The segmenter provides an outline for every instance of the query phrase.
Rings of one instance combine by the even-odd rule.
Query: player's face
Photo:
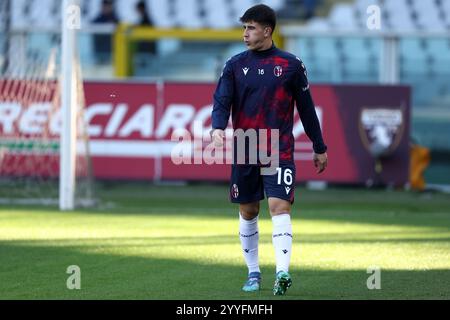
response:
[[[248,50],[260,50],[267,45],[267,41],[270,40],[270,27],[266,27],[256,22],[251,21],[243,23],[243,31],[244,29],[243,37],[244,41],[247,46]]]

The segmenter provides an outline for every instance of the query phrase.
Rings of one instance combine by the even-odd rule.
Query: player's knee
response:
[[[275,200],[269,202],[269,209],[270,213],[272,216],[281,214],[286,213],[290,213],[291,211],[291,205],[288,201],[282,200]]]
[[[251,204],[241,204],[240,207],[240,212],[242,217],[246,220],[250,220],[254,218],[258,215],[259,211],[259,203],[253,203]]]

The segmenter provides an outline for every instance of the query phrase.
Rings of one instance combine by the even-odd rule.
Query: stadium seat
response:
[[[450,78],[450,40],[442,38],[443,39],[436,38],[434,39],[428,39],[427,42],[428,44],[427,49],[428,53],[432,56],[433,60],[437,62],[441,71],[444,71]]]
[[[333,28],[339,30],[348,30],[355,31],[359,29],[358,24],[356,20],[356,16],[354,6],[349,4],[337,4],[333,6],[333,7],[330,13],[329,18],[330,23]]]
[[[391,30],[396,31],[400,31],[405,32],[412,31],[416,30],[416,25],[412,18],[412,9],[409,4],[408,0],[398,0],[392,1],[393,0],[385,2],[383,9],[386,15],[388,24]]]
[[[302,60],[306,62],[309,61],[312,63],[315,63],[315,56],[314,39],[311,38],[313,37],[304,37],[302,38],[297,40],[295,44],[295,50],[294,50]]]
[[[306,29],[313,31],[329,31],[332,29],[330,23],[328,19],[317,17],[315,17],[310,20],[306,26]]]
[[[198,5],[198,0],[176,0],[174,4],[176,13],[175,17],[177,24],[182,26],[186,28],[190,28],[194,29],[201,28],[203,24],[200,17],[200,11]]]
[[[243,43],[232,43],[234,44],[230,44],[230,45],[224,52],[223,59],[221,60],[225,61],[229,58],[246,50],[246,48]]]
[[[231,12],[235,13],[232,19],[234,23],[234,21],[239,21],[239,17],[241,17],[247,9],[257,4],[262,3],[260,4],[265,4],[271,7],[276,11],[280,10],[281,9],[285,6],[286,2],[286,0],[265,0],[261,1],[251,0],[230,0],[226,3],[230,6]]]
[[[306,65],[309,70],[310,81],[338,81],[339,73],[335,67],[338,65],[338,54],[336,50],[334,38],[326,37],[319,37],[315,38],[308,38],[307,42],[310,52],[309,61],[307,56],[304,57]]]
[[[368,15],[367,12],[367,8],[372,5],[376,5],[380,6],[380,1],[378,0],[357,0],[354,4],[355,15],[357,20],[356,22],[360,29],[361,28],[366,28]]]
[[[285,0],[264,0],[260,2],[263,4],[265,4],[271,7],[272,8],[276,11],[280,9],[284,6],[285,2]]]
[[[429,62],[430,56],[428,53],[427,44],[426,40],[417,38],[405,38],[400,41],[399,55],[400,53],[400,69],[401,77],[402,81],[409,81],[412,83],[416,83],[423,81],[424,77],[428,76],[431,70]],[[417,87],[416,90],[419,90]],[[421,90],[424,88],[419,89]]]
[[[31,5],[29,19],[33,21],[33,25],[37,28],[45,28],[45,29],[57,27],[60,20],[61,15],[59,10],[61,2],[56,2],[53,0],[42,0],[38,1],[33,1]]]
[[[83,0],[81,3],[82,22],[92,22],[97,16],[100,13],[101,9],[101,4],[102,0]]]
[[[147,60],[147,62],[143,68],[136,68],[136,76],[149,76],[156,75],[164,77],[165,79],[178,80],[187,80],[184,78],[190,74],[196,74],[196,80],[205,80],[212,81],[216,80],[212,72],[218,65],[218,57],[210,54],[206,54],[199,50],[193,50],[182,48],[183,50],[162,56],[157,60]],[[191,63],[186,64],[186,60]],[[138,62],[136,59],[134,63]]]
[[[4,2],[0,2],[0,31],[2,32],[5,30],[6,26],[7,17],[6,12],[6,2],[2,1]],[[3,35],[0,36],[1,38]]]
[[[135,7],[137,1],[121,0],[117,1],[116,0],[115,8],[116,6],[116,12],[120,21],[125,23],[132,24],[136,24],[138,21],[139,17]]]
[[[28,56],[31,56],[33,61],[41,59],[42,64],[48,63],[49,56],[52,49],[58,47],[59,43],[55,43],[51,35],[44,33],[40,32],[38,33],[33,33],[28,36],[27,46]]]
[[[428,31],[445,31],[445,22],[441,16],[439,11],[439,7],[437,5],[435,0],[422,0],[414,2],[414,8],[418,15],[418,22],[421,28]]]
[[[27,0],[16,0],[11,2],[11,25],[13,29],[20,29],[25,28],[28,26],[32,25],[31,22],[29,18],[30,12],[29,7],[27,9],[27,5],[29,6],[29,1]]]
[[[427,41],[419,38],[411,38],[407,37],[409,38],[404,38],[400,40],[400,52],[406,56],[410,59],[417,60],[421,60],[421,61],[425,59],[427,47]]]
[[[446,23],[446,26],[449,31],[450,27],[450,1],[442,1],[441,3],[442,7],[442,11],[443,11]]]
[[[92,37],[90,34],[80,34],[78,37],[78,44],[80,59],[83,63],[85,65],[89,65],[87,66],[93,65],[95,61],[94,57],[94,51]]]
[[[207,1],[204,3],[206,11],[206,15],[205,20],[206,21],[205,26],[211,28],[216,28],[221,29],[234,27],[238,22],[238,17],[231,17],[231,8],[228,4],[226,0],[217,0],[213,2],[211,1]]]
[[[378,59],[372,59],[377,56],[373,53],[374,49],[368,49],[366,39],[362,38],[343,38],[341,44],[341,55],[345,58],[341,60],[343,66],[348,74],[344,81],[347,82],[377,82]]]
[[[443,16],[444,25],[448,32],[449,30],[450,32],[450,2],[448,1],[441,1],[440,4],[440,10]]]
[[[232,10],[234,11],[236,16],[235,20],[238,21],[240,17],[244,14],[247,9],[256,4],[254,0],[232,0],[229,2]]]
[[[367,9],[370,5],[376,5],[380,6],[380,0],[357,0],[354,2],[354,6],[355,10],[365,14]]]
[[[169,7],[169,1],[153,0],[149,0],[148,5],[151,17],[155,25],[156,26],[162,28],[172,28],[175,24],[175,19],[174,15],[170,12]]]

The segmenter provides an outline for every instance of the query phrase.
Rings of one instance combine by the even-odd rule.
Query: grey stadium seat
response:
[[[329,20],[332,27],[339,30],[358,30],[359,28],[356,18],[356,14],[354,6],[350,4],[335,4],[332,9],[329,16]]]
[[[153,0],[148,1],[148,5],[150,12],[150,14],[154,23],[157,27],[166,28],[172,28],[175,24],[175,17],[170,10],[170,6],[169,1]]]

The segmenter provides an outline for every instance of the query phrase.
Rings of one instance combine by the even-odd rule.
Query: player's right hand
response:
[[[214,129],[211,134],[211,136],[215,146],[218,147],[222,147],[224,142],[223,143],[225,135],[224,130],[220,129]]]

